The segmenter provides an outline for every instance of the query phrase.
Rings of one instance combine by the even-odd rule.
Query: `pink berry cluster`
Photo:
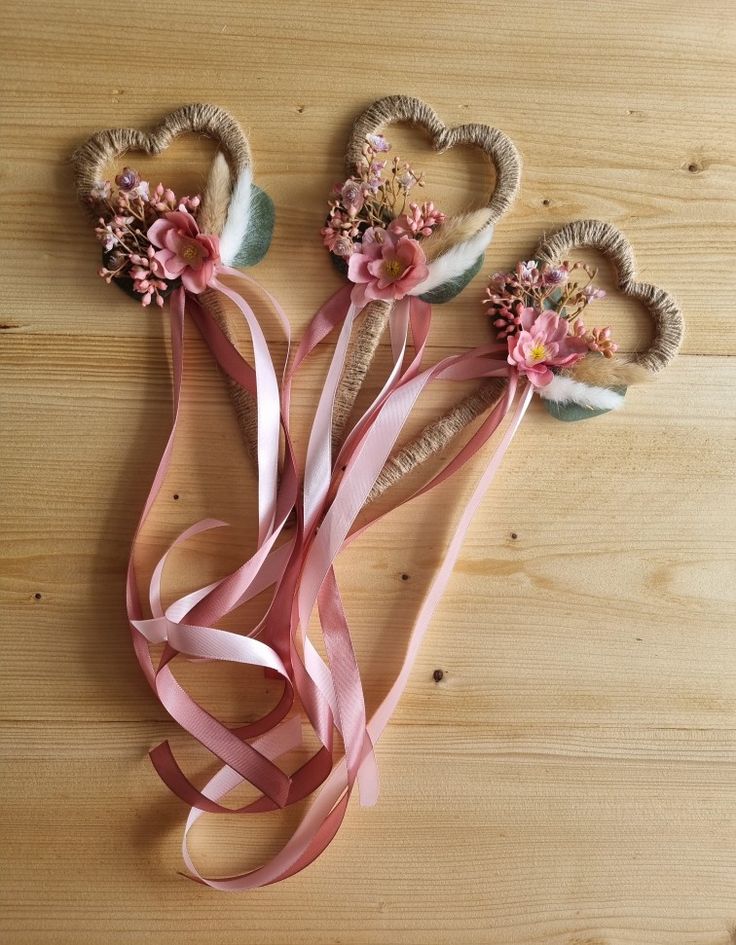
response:
[[[539,264],[536,260],[519,262],[512,272],[497,272],[492,276],[484,301],[498,338],[502,340],[514,337],[522,331],[531,311],[537,316],[547,311],[554,312],[567,322],[568,334],[577,347],[612,358],[619,346],[612,340],[610,328],[586,328],[581,316],[587,305],[606,296],[604,290],[592,284],[597,271],[583,262],[552,264]]]

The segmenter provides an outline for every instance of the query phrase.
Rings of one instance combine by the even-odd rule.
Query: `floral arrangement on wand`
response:
[[[492,276],[483,301],[498,340],[507,346],[507,363],[529,382],[545,401],[549,410],[561,419],[580,419],[617,408],[623,401],[622,390],[598,388],[581,383],[566,373],[591,353],[612,360],[619,347],[612,339],[610,327],[587,329],[581,316],[589,304],[605,298],[605,291],[593,284],[597,270],[580,261],[554,264],[532,260],[519,262],[513,271],[496,273]],[[491,377],[421,431],[416,438],[396,452],[385,465],[366,501],[371,502],[419,465],[446,448],[474,420],[486,411],[504,393],[505,381]]]
[[[431,201],[420,204],[409,201],[409,194],[416,187],[424,187],[424,175],[416,173],[410,165],[395,156],[387,173],[388,160],[379,157],[390,150],[390,143],[381,135],[372,134],[367,136],[355,174],[333,188],[334,195],[325,227],[321,231],[325,247],[337,258],[355,286],[352,296],[355,305],[364,305],[373,300],[393,300],[402,298],[413,288],[425,280],[428,274],[427,260],[419,242],[431,235],[435,227],[445,221],[445,214],[438,210]]]
[[[544,388],[553,382],[555,374],[579,361],[590,351],[611,359],[619,347],[612,339],[610,327],[586,329],[581,316],[590,303],[605,297],[605,291],[592,284],[598,271],[580,261],[572,263],[566,261],[558,265],[542,264],[534,260],[518,263],[513,272],[498,272],[492,276],[484,301],[498,339],[508,343],[508,361],[537,388]]]
[[[219,241],[217,235],[201,233],[195,215],[201,203],[200,195],[179,197],[160,183],[153,189],[131,167],[126,167],[115,179],[114,185],[109,181],[98,182],[86,199],[98,221],[95,233],[103,248],[103,264],[98,273],[109,285],[113,280],[125,290],[139,299],[143,307],[154,303],[161,308],[167,296],[179,285],[196,295],[204,292],[220,260]]]

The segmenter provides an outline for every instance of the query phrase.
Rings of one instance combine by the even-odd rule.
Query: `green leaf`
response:
[[[556,308],[562,297],[562,291],[559,289],[552,291],[548,297],[544,299],[543,307],[548,310]]]
[[[554,417],[559,420],[567,422],[573,422],[587,419],[601,415],[611,411],[609,409],[599,408],[587,408],[575,403],[569,403],[563,404],[541,398],[548,412]],[[623,396],[628,388],[625,386],[610,388]]]
[[[424,301],[431,304],[440,304],[448,301],[455,297],[474,277],[480,270],[485,256],[482,253],[471,266],[460,275],[444,283],[418,297]]]
[[[273,202],[269,195],[256,185],[252,184],[250,216],[246,233],[242,243],[233,262],[234,267],[245,268],[255,266],[266,254],[270,245],[274,228],[275,210]]]

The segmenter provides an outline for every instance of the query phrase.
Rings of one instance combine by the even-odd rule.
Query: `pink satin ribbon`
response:
[[[331,421],[334,400],[357,311],[350,303],[348,286],[336,293],[314,317],[280,386],[263,333],[250,305],[222,277],[254,283],[237,270],[220,268],[211,284],[238,307],[252,336],[254,364],[251,368],[196,299],[178,288],[171,298],[171,338],[174,411],[171,431],[138,526],[129,563],[126,596],[135,652],[147,680],[170,715],[224,764],[200,791],[182,771],[166,741],[151,751],[152,762],[169,788],[190,805],[182,852],[193,879],[223,891],[249,889],[286,879],[313,861],[335,837],[356,784],[363,805],[376,803],[378,776],[374,747],[399,701],[422,639],[453,568],[465,533],[531,400],[531,387],[516,396],[517,377],[498,356],[503,346],[486,345],[420,370],[430,326],[430,306],[412,297],[394,305],[390,322],[393,363],[382,389],[348,435],[336,461],[332,462]],[[383,515],[355,531],[354,524],[419,395],[433,380],[462,380],[494,376],[510,377],[507,394],[450,463],[405,502],[430,490],[456,472],[489,440],[513,406],[512,417],[463,514],[411,632],[401,670],[377,712],[367,720],[360,673],[334,570],[337,555]],[[236,571],[163,607],[160,591],[169,551],[196,534],[225,524],[209,518],[192,526],[175,540],[154,569],[149,588],[150,617],[144,617],[133,562],[137,539],[166,476],[178,422],[183,366],[185,312],[189,313],[222,370],[255,396],[258,415],[258,538],[255,552]],[[283,849],[261,867],[223,880],[203,876],[196,868],[186,846],[189,831],[204,812],[255,814],[291,804],[313,794],[309,810]],[[256,666],[284,683],[278,705],[257,721],[231,729],[202,708],[176,681],[170,665],[179,655],[193,660],[221,660]],[[288,419],[293,380],[307,356],[335,329],[338,338],[309,436],[301,500]],[[258,625],[241,634],[218,629],[215,625],[228,613],[269,586],[274,588],[268,610]],[[301,717],[290,713],[297,701],[320,742],[320,748],[290,777],[276,763],[281,756],[301,744]],[[219,802],[243,781],[255,786],[261,797],[233,811]],[[308,628],[316,608],[327,657],[325,662],[310,639]],[[293,508],[297,513],[295,534],[289,541],[278,543]],[[158,665],[153,664],[149,644],[165,643]],[[288,321],[277,303],[269,296],[288,340]],[[333,750],[335,732],[341,736],[344,752],[336,762]],[[280,437],[285,441],[285,457],[279,472]],[[405,366],[410,333],[415,351]]]

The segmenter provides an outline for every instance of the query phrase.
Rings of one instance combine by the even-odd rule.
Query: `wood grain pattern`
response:
[[[77,945],[198,942],[207,945],[683,945],[726,945],[736,939],[736,678],[733,460],[736,443],[733,292],[736,22],[728,0],[525,4],[377,0],[368,7],[300,2],[130,3],[106,11],[90,0],[44,4],[4,0],[0,54],[2,145],[0,204],[2,475],[0,779],[0,944]],[[74,198],[67,156],[79,141],[101,126],[149,123],[185,101],[211,100],[231,110],[249,131],[258,181],[276,200],[274,248],[254,274],[287,307],[296,335],[338,280],[315,236],[354,115],[374,97],[396,91],[423,96],[447,122],[486,121],[510,134],[525,157],[523,190],[514,212],[498,226],[486,269],[503,268],[532,249],[540,232],[579,216],[599,216],[623,227],[637,250],[640,277],[661,284],[681,300],[688,324],[684,354],[662,380],[630,392],[624,412],[585,424],[559,424],[534,407],[473,527],[395,719],[379,746],[383,793],[375,809],[352,808],[340,836],[321,860],[290,882],[246,896],[225,896],[193,885],[176,874],[185,809],[160,786],[145,753],[165,736],[194,770],[211,771],[151,698],[132,658],[123,612],[124,568],[132,532],[168,429],[170,392],[164,325],[97,279],[95,242]],[[146,535],[145,567],[184,526],[207,512],[234,525],[177,552],[168,582],[172,593],[225,572],[253,539],[253,478],[220,380],[196,339],[187,358],[183,428],[170,477]],[[371,705],[377,705],[399,660],[405,634],[479,466],[386,520],[338,562]],[[287,836],[294,812],[247,824],[207,817],[194,835],[195,852],[205,866],[223,872],[257,862]],[[489,181],[472,151],[434,157],[415,132],[396,129],[395,146],[426,170],[432,197],[452,211],[478,203]],[[260,676],[230,669],[186,666],[181,672],[204,703],[231,719],[250,717],[277,695]],[[429,358],[485,337],[478,308],[482,274],[459,300],[437,309]],[[185,138],[155,164],[157,174],[185,189],[200,186],[211,150],[205,142]],[[301,445],[326,361],[318,356],[300,381],[293,414]],[[629,347],[647,339],[637,308],[611,298],[605,313]],[[456,391],[436,390],[419,404],[416,428]],[[158,23],[163,29],[153,44],[144,33]]]

